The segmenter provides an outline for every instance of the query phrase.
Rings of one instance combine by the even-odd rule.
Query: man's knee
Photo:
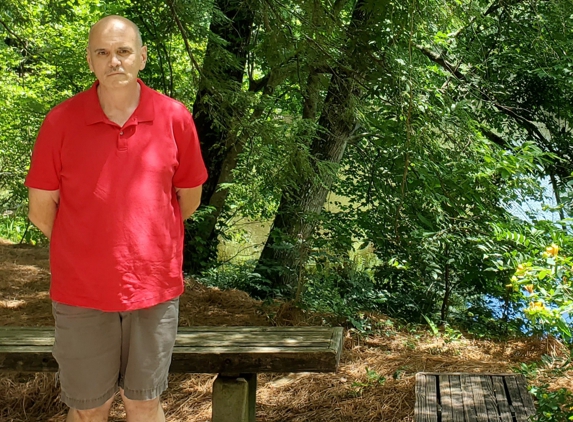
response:
[[[124,403],[125,409],[129,420],[133,417],[137,420],[137,418],[147,414],[150,417],[154,417],[159,416],[163,414],[161,406],[159,397],[153,399],[147,400],[132,400],[127,398],[124,394],[123,390],[120,390],[121,396]]]
[[[93,409],[81,410],[70,408],[68,415],[67,422],[106,422],[108,419],[109,413],[113,402],[114,396],[101,406]]]

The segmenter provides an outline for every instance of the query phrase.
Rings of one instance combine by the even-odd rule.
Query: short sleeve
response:
[[[33,149],[30,168],[25,181],[26,187],[46,190],[60,190],[61,156],[62,133],[50,119],[50,114],[48,114],[41,127],[39,132]]]
[[[207,180],[208,176],[206,168],[203,160],[199,141],[195,125],[192,117],[185,109],[186,115],[180,133],[175,133],[176,139],[178,146],[178,166],[173,177],[173,185],[178,188],[193,188],[201,185]]]

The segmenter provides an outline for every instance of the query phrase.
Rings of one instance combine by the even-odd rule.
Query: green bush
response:
[[[530,390],[536,399],[536,413],[532,420],[536,422],[558,422],[573,421],[573,393],[564,388],[559,389],[555,391],[550,391],[548,385],[543,385],[539,387],[532,387]]]

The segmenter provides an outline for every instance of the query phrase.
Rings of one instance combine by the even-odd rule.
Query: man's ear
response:
[[[142,62],[139,70],[143,70],[145,68],[147,60],[147,46],[143,46],[140,51],[141,57]]]
[[[86,50],[86,60],[88,64],[89,68],[91,72],[94,72],[93,65],[92,67],[91,59],[89,51],[89,47],[87,47]]]

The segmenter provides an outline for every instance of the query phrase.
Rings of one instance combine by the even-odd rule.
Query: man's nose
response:
[[[117,55],[116,54],[112,54],[111,56],[110,65],[112,67],[116,67],[120,65],[121,65],[121,61]]]

